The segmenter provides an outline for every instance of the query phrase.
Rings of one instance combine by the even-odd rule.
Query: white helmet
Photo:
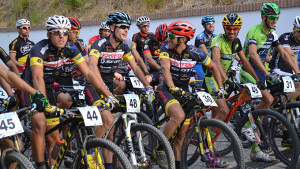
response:
[[[136,21],[136,25],[139,26],[143,25],[145,23],[150,24],[150,18],[146,16],[140,16]]]
[[[21,19],[16,22],[16,26],[17,28],[23,25],[29,25],[30,27],[30,21],[26,19]]]
[[[71,25],[69,19],[67,17],[63,16],[54,15],[53,17],[49,17],[47,21],[46,22],[45,26],[48,31],[56,28],[67,28],[69,30],[71,29]]]
[[[300,28],[300,16],[296,16],[294,20],[294,25],[293,23],[294,27]]]
[[[100,25],[100,30],[103,29],[108,29],[109,30],[110,29],[108,25],[107,26],[106,22],[102,22]]]

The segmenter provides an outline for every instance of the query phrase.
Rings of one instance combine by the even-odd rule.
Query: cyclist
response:
[[[189,78],[192,76],[195,64],[199,62],[211,69],[219,87],[219,91],[221,95],[225,96],[225,91],[224,91],[220,73],[214,62],[200,49],[186,43],[194,37],[195,27],[191,23],[180,20],[172,23],[168,27],[169,43],[164,43],[160,48],[160,53],[159,57],[161,68],[163,78],[161,88],[159,93],[161,105],[165,111],[166,115],[170,117],[170,119],[165,126],[163,132],[167,139],[170,139],[177,128],[186,117],[190,118],[190,115],[186,113],[195,106],[196,102],[191,102],[186,106],[185,113],[181,105],[186,101],[180,96],[184,94],[184,91],[188,91]],[[189,125],[188,124],[184,124],[174,142],[174,151],[176,162],[176,168],[180,168],[180,155],[182,142]],[[155,154],[163,162],[164,158],[162,152],[154,150]],[[165,162],[160,165],[165,165]]]
[[[276,75],[270,74],[267,70],[264,65],[265,60],[268,52],[271,47],[275,47],[275,48],[283,57],[288,58],[286,51],[283,49],[278,40],[277,34],[275,33],[274,29],[279,18],[280,11],[278,6],[274,3],[264,3],[261,9],[261,14],[262,22],[259,24],[252,27],[248,32],[246,36],[245,43],[244,47],[246,56],[250,63],[254,67],[255,72],[259,79],[264,84],[266,80],[272,83],[278,83],[278,78]],[[266,154],[262,153],[259,148],[256,142],[252,147],[252,153],[250,157],[252,161],[264,161],[269,162],[273,160]],[[258,109],[269,108],[273,101],[273,97],[267,89],[261,90],[262,96],[262,101],[255,107]],[[250,82],[255,83],[255,80],[247,77],[240,76],[240,80],[246,82]],[[293,70],[297,73],[299,73],[299,68],[297,71],[295,65],[291,65]]]
[[[111,35],[108,37],[96,40],[92,45],[90,50],[89,57],[89,65],[92,71],[100,78],[102,77],[109,90],[113,92],[113,82],[114,76],[117,80],[123,77],[115,71],[120,61],[123,59],[128,62],[137,77],[145,87],[152,100],[154,99],[154,93],[153,89],[149,84],[140,68],[136,64],[135,60],[131,53],[130,48],[123,42],[126,40],[127,36],[131,23],[131,18],[127,13],[123,12],[111,12],[108,17],[107,23],[110,27]],[[92,88],[89,84],[86,88],[86,99],[88,104],[92,105],[100,99],[100,94],[94,91],[93,86]],[[111,167],[112,159],[111,153],[104,157],[106,163],[106,167]],[[99,131],[95,130],[96,134],[104,131]],[[109,139],[112,139],[112,134]]]
[[[26,80],[42,93],[47,96],[51,104],[56,105],[56,101],[61,97],[70,97],[68,93],[65,94],[61,93],[55,94],[53,88],[53,82],[59,82],[57,75],[64,72],[64,65],[69,58],[71,58],[89,82],[107,98],[107,102],[111,103],[112,107],[116,106],[118,102],[106,88],[103,83],[89,68],[84,58],[74,43],[68,41],[69,30],[72,28],[68,18],[61,16],[54,15],[53,17],[49,17],[45,24],[48,39],[42,40],[34,46],[30,52],[28,60],[29,64],[27,64],[24,73]],[[33,130],[31,144],[35,160],[38,168],[45,168],[44,155],[45,138],[44,136],[46,129],[49,129],[59,123],[59,118],[51,118],[46,119],[43,113],[37,113],[32,118]],[[102,111],[101,114],[104,125],[95,128],[104,132],[109,128],[113,121],[113,117],[109,111]],[[56,139],[59,135],[58,130],[52,135],[48,137],[48,151],[51,155],[51,151],[55,143]],[[71,107],[66,103],[62,103],[63,107],[62,108]],[[52,166],[55,161],[51,161]]]
[[[215,27],[215,21],[214,16],[208,15],[207,15],[202,18],[202,23],[204,30],[204,31],[196,36],[195,43],[195,47],[199,48],[203,51],[209,56],[210,51],[210,47],[212,39],[218,35],[214,33]],[[194,76],[195,78],[195,80],[204,80],[204,72],[201,63],[197,63],[195,66],[196,75]],[[199,82],[197,83],[202,84],[202,82]]]
[[[16,27],[18,31],[18,37],[12,41],[9,45],[9,56],[12,60],[19,70],[18,76],[20,74],[24,71],[26,63],[27,58],[30,51],[34,44],[35,43],[28,39],[29,38],[30,26],[30,21],[26,19],[21,19],[16,22]],[[17,90],[16,93],[19,99],[19,106],[20,108],[31,105],[30,104],[30,102],[28,102],[30,96],[22,91]]]
[[[90,37],[88,46],[89,50],[92,44],[95,40],[100,39],[104,37],[108,37],[110,34],[111,33],[110,30],[109,26],[105,23],[107,22],[102,22],[100,25],[99,31],[99,35],[93,36],[91,39]]]
[[[150,74],[151,74],[152,80],[151,85],[153,86],[158,85],[158,88],[155,90],[159,90],[160,86],[159,88],[161,79],[161,69],[159,61],[160,46],[167,40],[168,29],[168,25],[165,23],[158,26],[155,32],[155,37],[146,41],[145,44],[143,52],[145,58],[148,65]]]
[[[137,26],[140,30],[141,31],[133,35],[132,40],[135,44],[138,52],[143,59],[146,64],[146,62],[143,53],[144,46],[146,41],[154,38],[154,34],[153,33],[149,33],[150,22],[150,18],[146,16],[141,16],[136,20],[136,24]]]

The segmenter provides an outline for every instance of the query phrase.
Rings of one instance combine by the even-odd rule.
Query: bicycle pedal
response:
[[[204,162],[209,162],[209,158],[205,155],[204,154],[199,156],[201,156],[201,161]]]

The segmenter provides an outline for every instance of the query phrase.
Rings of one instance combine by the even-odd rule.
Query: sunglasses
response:
[[[269,19],[274,21],[279,19],[279,15],[267,15],[267,16]]]
[[[239,31],[241,28],[241,26],[224,26],[225,29],[229,31],[233,31],[231,30],[235,31]]]
[[[78,35],[80,34],[80,30],[72,30],[68,32],[73,33],[75,34]]]
[[[30,30],[30,27],[19,27],[20,29],[29,30]]]
[[[297,28],[296,26],[295,31],[298,33],[300,33],[300,28]]]
[[[58,35],[68,36],[69,35],[69,31],[65,30],[51,30],[53,31],[49,31],[49,32],[54,34],[55,35],[60,36]]]
[[[149,29],[150,25],[141,25],[141,27],[148,27]]]
[[[214,25],[214,22],[208,22],[206,23],[204,24],[206,25]]]
[[[130,27],[130,26],[119,24],[114,25],[120,28],[126,30],[124,29],[128,29],[129,31]]]

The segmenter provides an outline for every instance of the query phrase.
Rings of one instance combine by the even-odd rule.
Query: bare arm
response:
[[[241,61],[244,66],[246,71],[256,80],[260,80],[259,79],[256,74],[253,68],[247,59],[243,50],[239,51],[241,52],[238,52],[239,57]]]
[[[157,63],[152,57],[151,53],[144,53],[144,56],[146,60],[150,67],[156,69],[156,70],[160,69],[159,63],[158,65]]]
[[[11,87],[4,79],[0,77],[0,84],[1,86],[5,91],[8,95],[9,96],[10,96],[14,95],[11,89]]]
[[[286,47],[284,48],[280,45],[276,47],[276,49],[280,54],[283,60],[293,69],[295,73],[299,73],[299,71],[298,62],[294,63],[293,60],[294,62],[293,56],[294,58],[294,55],[290,47]]]
[[[173,82],[170,70],[170,60],[166,58],[161,58],[160,61],[161,65],[161,69],[162,75],[164,80],[168,86],[168,87],[173,86],[174,86],[174,82]]]
[[[213,77],[214,77],[219,87],[224,88],[222,81],[221,75],[219,70],[216,65],[212,60],[207,66],[210,70],[211,68],[212,74],[213,72]]]
[[[13,62],[16,66],[22,68],[20,67],[24,67],[24,65],[20,63],[16,60],[16,53],[12,52],[9,52],[9,56]]]
[[[35,93],[37,90],[34,89],[24,81],[20,78],[14,73],[7,70],[4,66],[0,65],[0,73],[1,71],[0,75],[6,82],[13,86],[14,86],[20,90],[21,90],[31,95]]]
[[[141,57],[137,51],[138,50],[133,50],[131,51],[135,59],[140,67],[144,73],[148,72],[147,66],[146,65]]]
[[[45,96],[47,97],[46,92],[45,83],[44,78],[43,67],[42,67],[38,65],[34,65],[31,67],[32,73],[33,87],[39,91]]]
[[[11,60],[7,62],[6,65],[9,69],[20,77],[20,75],[19,71],[17,67],[13,62],[12,60]]]
[[[228,78],[226,74],[225,73],[220,61],[221,59],[220,53],[220,49],[218,47],[214,46],[212,49],[212,51],[213,61],[219,71],[221,76],[223,80],[227,80]]]
[[[249,47],[249,54],[250,58],[253,62],[265,75],[269,74],[269,73],[263,64],[258,54],[257,53],[257,45],[253,44],[250,44]]]
[[[200,45],[199,47],[208,57],[209,55],[209,54],[205,45]]]
[[[143,72],[142,71],[137,65],[134,58],[129,60],[128,61],[128,62],[132,69],[134,73],[137,77],[142,83],[145,87],[150,86],[150,84],[149,83],[145,77]]]

